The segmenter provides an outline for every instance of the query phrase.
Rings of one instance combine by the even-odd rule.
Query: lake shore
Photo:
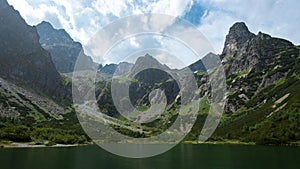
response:
[[[52,148],[50,147],[59,148],[69,147],[73,147],[84,146],[91,145],[94,143],[80,144],[55,144],[51,145],[43,144],[32,142],[23,143],[15,142],[0,142],[0,148],[43,148],[48,147]]]
[[[11,142],[5,141],[7,142],[0,142],[0,148],[43,148],[47,147],[51,148],[61,148],[72,147],[87,146],[97,144],[93,142],[85,144],[52,144],[54,145],[41,144],[33,142],[25,143]],[[182,144],[190,144],[197,145],[201,144],[208,145],[248,145],[250,146],[259,145],[253,142],[242,142],[238,140],[226,140],[224,141],[210,141],[202,143],[200,143],[196,141],[186,141],[179,143]],[[287,144],[280,144],[260,145],[263,146],[282,146],[299,147],[300,145],[300,141],[296,142],[294,142]],[[152,143],[155,144],[163,144],[161,143]],[[130,143],[127,143],[127,144],[131,144]],[[134,144],[135,143],[131,143],[132,144]],[[167,143],[162,143],[165,144]]]
[[[201,143],[194,141],[185,141],[181,143],[184,144],[202,144],[217,145],[226,145],[230,144],[235,145],[257,145],[253,142],[243,142],[236,140],[227,140],[223,141],[209,141]]]

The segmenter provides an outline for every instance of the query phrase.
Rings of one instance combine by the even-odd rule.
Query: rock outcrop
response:
[[[37,25],[38,35],[39,33],[40,38],[39,42],[41,43],[42,47],[51,53],[51,57],[54,64],[57,70],[62,73],[68,73],[73,72],[77,60],[80,59],[80,68],[77,64],[77,68],[81,70],[93,69],[97,67],[97,64],[93,62],[92,58],[89,56],[85,56],[82,46],[79,42],[75,42],[70,36],[63,28],[58,30],[53,28],[51,24],[47,22],[43,22]]]
[[[226,108],[226,111],[234,112],[243,106],[243,104],[259,91],[275,83],[276,81],[285,76],[293,69],[292,66],[299,53],[299,49],[290,42],[286,40],[272,37],[271,36],[260,32],[256,35],[250,32],[245,24],[245,23],[240,22],[235,24],[231,27],[226,39],[224,46],[224,49],[221,55],[223,65],[224,65],[227,78],[228,89],[230,94]],[[292,64],[290,66],[286,63]],[[239,96],[245,96],[243,97],[237,97]]]

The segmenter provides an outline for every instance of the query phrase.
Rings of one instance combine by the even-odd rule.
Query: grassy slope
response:
[[[215,140],[222,139],[234,139],[243,141],[248,142],[255,142],[261,144],[284,144],[292,142],[298,140],[300,140],[300,136],[297,131],[300,131],[300,93],[297,92],[300,86],[300,81],[295,78],[291,78],[279,86],[275,85],[259,93],[253,100],[258,102],[267,99],[267,103],[262,103],[254,108],[247,108],[240,111],[233,115],[229,119],[224,121],[218,128],[213,137]],[[291,94],[284,101],[276,106],[276,108],[273,108],[274,102],[286,95],[287,94]],[[280,106],[285,106],[280,111],[276,111]]]

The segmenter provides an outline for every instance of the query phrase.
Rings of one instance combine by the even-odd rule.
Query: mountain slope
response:
[[[244,23],[236,23],[230,30],[225,42],[224,50],[221,56],[225,68],[229,93],[229,100],[227,104],[226,111],[233,112],[240,108],[248,100],[252,97],[257,94],[257,92],[273,84],[280,79],[289,75],[294,71],[296,71],[296,66],[298,61],[299,51],[298,47],[293,45],[292,43],[286,40],[275,38],[261,32],[256,35],[252,34],[245,25]],[[242,38],[243,41],[239,42]],[[240,99],[235,96],[241,97]]]
[[[70,57],[70,62],[62,60],[57,62],[69,62],[61,71],[71,72],[76,56],[82,47],[71,39],[64,30],[55,30],[47,23],[40,24],[45,32],[41,34],[43,40],[39,42],[39,37],[35,27],[28,26],[18,13],[5,0],[0,0],[0,88],[0,140],[19,141],[25,141],[62,143],[66,144],[83,143],[89,140],[82,130],[79,124],[72,106],[65,107],[55,102],[59,99],[60,103],[67,102],[71,92],[69,91],[70,81],[65,79],[56,71],[50,55],[41,45],[54,53],[57,52],[57,59],[64,59]],[[230,29],[225,42],[223,51],[220,57],[224,66],[226,74],[227,91],[225,111],[220,124],[210,141],[237,140],[262,144],[291,144],[300,140],[300,96],[299,92],[300,82],[300,48],[286,40],[275,38],[263,33],[254,34],[249,31],[245,23],[240,22],[233,25]],[[135,137],[149,137],[160,134],[170,127],[177,117],[181,106],[180,88],[176,81],[168,73],[172,72],[175,76],[183,70],[172,70],[160,63],[151,56],[147,55],[137,59],[135,64],[124,63],[99,67],[98,75],[100,80],[96,84],[96,95],[99,108],[104,115],[103,120],[122,133]],[[199,114],[195,124],[186,140],[197,140],[209,110],[210,90],[208,74],[214,71],[215,64],[218,60],[219,55],[209,54],[201,60],[190,66],[198,83],[199,94],[203,99],[200,104]],[[152,103],[151,95],[160,98],[160,93],[151,91],[158,89],[164,91],[167,99],[166,110],[160,115],[150,115],[144,120],[138,111],[128,112],[131,122],[119,114],[113,101],[111,92],[112,76],[116,72],[115,79],[119,85],[124,85],[130,82],[129,91],[129,96],[120,99],[121,105],[126,105],[130,101],[137,110],[146,111]],[[184,124],[179,130],[172,131],[176,134],[185,130]],[[184,105],[182,109],[189,111],[192,105]],[[149,122],[147,118],[153,116],[156,120]],[[144,70],[145,66],[151,65],[151,69]],[[119,78],[118,74],[126,74]],[[94,81],[90,81],[91,85],[94,85]],[[159,68],[168,72],[160,71]]]
[[[46,94],[56,99],[60,99],[68,97],[68,94],[60,76],[53,64],[49,53],[43,49],[39,43],[39,37],[35,27],[28,26],[18,12],[11,6],[2,6],[0,13],[0,50],[0,76],[13,81],[21,85],[23,85],[42,93]]]
[[[42,46],[42,47],[51,53],[51,57],[54,64],[57,70],[62,73],[69,73],[74,71],[74,67],[78,58],[80,58],[80,64],[81,62],[80,68],[84,70],[86,69],[90,69],[94,68],[98,65],[97,64],[93,62],[92,58],[84,54],[82,46],[79,42],[75,42],[69,35],[66,31],[62,29],[58,30],[54,29],[52,25],[47,22],[43,22],[37,25],[37,30],[40,37],[39,43],[40,42]]]
[[[290,143],[294,141],[300,140],[300,135],[298,134],[300,130],[300,111],[299,107],[300,103],[299,87],[300,83],[299,72],[300,74],[300,48],[294,45],[290,41],[272,37],[271,36],[260,32],[256,35],[250,32],[244,23],[236,23],[230,30],[226,40],[224,50],[221,56],[226,71],[228,90],[227,102],[224,116],[222,122],[214,136],[215,138],[234,139],[245,141],[251,141],[263,144],[281,144]]]
[[[300,97],[298,90],[300,83],[300,48],[288,41],[283,39],[271,37],[271,36],[260,32],[256,35],[250,32],[244,23],[237,23],[232,26],[227,36],[223,52],[220,56],[226,73],[227,90],[225,111],[220,124],[213,136],[210,140],[215,140],[219,141],[228,140],[237,140],[247,142],[254,142],[258,144],[292,144],[300,139],[299,130],[300,132],[300,112],[299,108],[300,102]],[[145,125],[154,131],[150,135],[159,132],[163,132],[167,127],[166,120],[173,120],[177,118],[178,100],[173,99],[177,96],[178,88],[172,87],[174,82],[168,80],[161,77],[159,73],[152,70],[147,70],[137,75],[132,82],[132,90],[130,92],[130,100],[137,108],[146,109],[150,105],[147,102],[149,91],[159,88],[165,91],[169,97],[167,114],[170,118],[161,117],[154,121]],[[184,140],[197,140],[209,110],[210,93],[208,83],[208,73],[203,72],[204,62],[212,72],[219,56],[210,54],[192,65],[188,68],[194,68],[195,73],[195,77],[201,90],[200,95],[205,97],[201,104],[197,120],[191,132]],[[108,88],[99,93],[99,107],[107,114],[116,117],[117,112],[114,108],[108,82],[105,86]],[[132,69],[143,69],[139,66],[158,62],[150,58],[145,56],[139,58]],[[162,80],[156,85],[158,79]],[[164,66],[158,63],[159,67]]]
[[[36,28],[27,25],[18,12],[11,6],[9,6],[6,0],[0,0],[0,93],[0,147],[2,147],[2,141],[6,144],[13,142],[33,142],[37,144],[47,144],[49,145],[57,143],[66,144],[83,143],[89,140],[82,130],[79,124],[74,111],[70,105],[70,100],[71,92],[70,83],[62,77],[56,70],[49,53],[40,46],[38,34]]]

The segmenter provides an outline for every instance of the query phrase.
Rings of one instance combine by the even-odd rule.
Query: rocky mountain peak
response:
[[[244,22],[237,22],[230,28],[229,32],[244,31],[250,33],[250,30],[249,32],[248,28]]]
[[[68,43],[72,43],[73,41],[73,40],[67,32],[63,29],[56,29],[48,22],[44,21],[37,25],[37,29],[40,36],[41,37],[40,40],[41,41],[45,43],[54,43],[59,44],[59,43],[63,44]],[[77,45],[79,45],[81,46],[78,42]]]
[[[53,27],[50,23],[46,21],[42,21],[39,25],[40,26],[51,28],[53,29]]]
[[[148,54],[145,54],[147,55],[138,58],[136,62],[136,65],[140,65],[144,64],[151,65],[161,65],[154,57]]]
[[[138,72],[142,71],[146,69],[152,68],[152,69],[169,70],[169,68],[165,65],[162,64],[152,56],[148,54],[144,55],[146,56],[142,56],[137,59],[134,65],[131,70],[131,74],[134,75]]]
[[[48,22],[44,21],[41,22],[41,23],[37,25],[37,29],[38,28],[41,30],[48,31],[49,32],[55,28]]]
[[[95,68],[99,65],[95,64],[90,56],[86,56],[80,43],[73,40],[67,32],[63,29],[56,29],[49,23],[44,21],[37,25],[37,30],[40,37],[39,41],[43,48],[50,52],[52,60],[54,63],[57,70],[62,73],[68,73],[73,72],[76,61],[80,59],[80,66],[77,67],[83,70]]]
[[[227,36],[226,37],[223,53],[231,53],[244,47],[246,43],[250,41],[251,39],[255,37],[255,35],[254,34],[250,32],[248,28],[244,22],[237,22],[231,27]]]
[[[229,32],[228,37],[232,37],[236,39],[237,41],[240,38],[248,38],[254,35],[250,32],[248,28],[244,22],[238,22],[236,23],[230,28]]]

